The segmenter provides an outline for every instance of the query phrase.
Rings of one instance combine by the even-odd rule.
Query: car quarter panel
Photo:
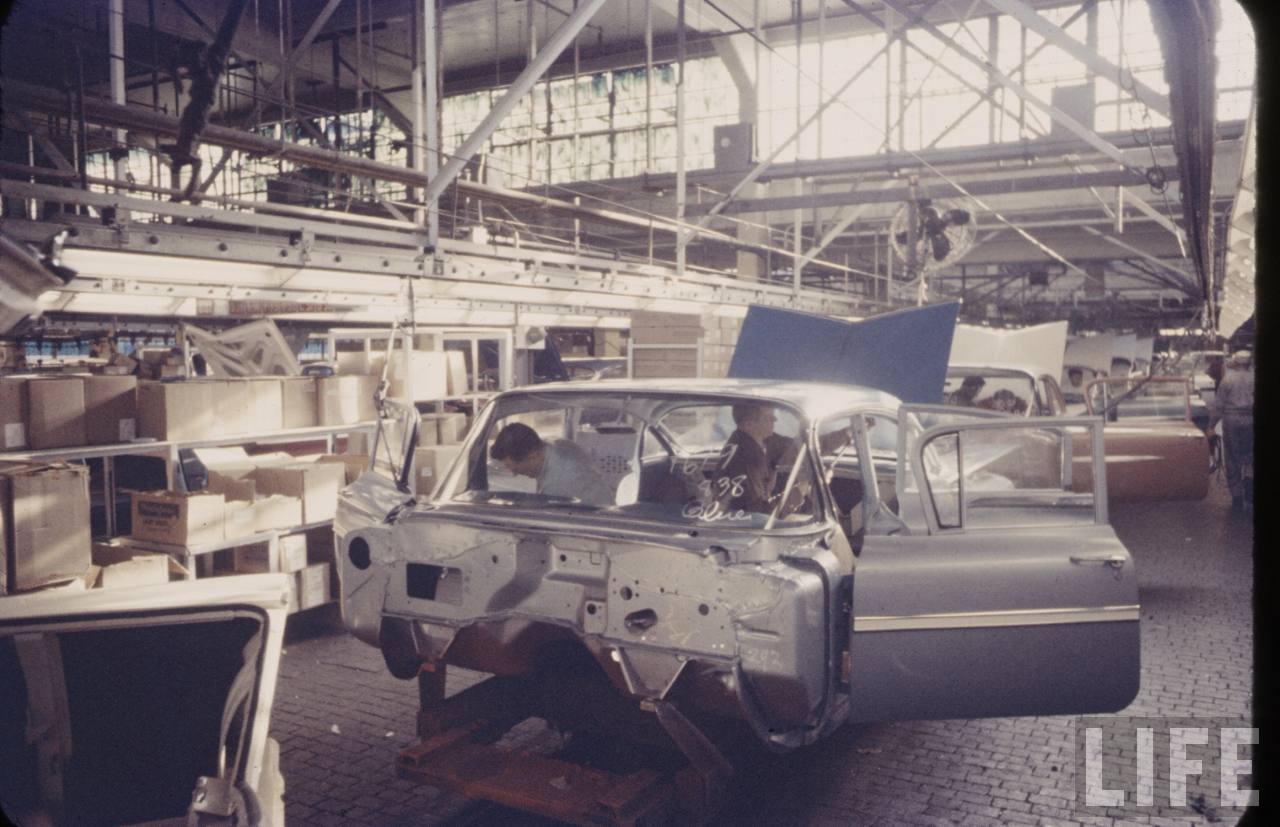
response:
[[[1112,502],[1130,502],[1200,500],[1207,496],[1210,464],[1207,438],[1199,428],[1189,423],[1160,422],[1148,425],[1107,424],[1104,430],[1108,500]],[[1087,473],[1088,457],[1086,443],[1078,436],[1072,448],[1077,471],[1073,476],[1073,491],[1084,492],[1092,490],[1092,476]]]

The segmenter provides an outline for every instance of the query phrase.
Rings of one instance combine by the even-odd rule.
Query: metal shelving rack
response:
[[[171,490],[185,490],[185,482],[179,468],[179,453],[182,449],[236,445],[264,445],[325,440],[327,453],[332,453],[336,436],[358,433],[373,433],[378,423],[370,421],[345,425],[308,427],[196,440],[141,440],[125,443],[82,446],[26,451],[0,452],[0,460],[42,462],[97,459],[103,459],[102,479],[107,537],[115,535],[115,505],[116,495],[114,458],[123,455],[159,456],[166,458],[166,489]]]

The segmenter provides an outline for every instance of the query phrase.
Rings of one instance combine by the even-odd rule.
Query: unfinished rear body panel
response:
[[[883,393],[857,388],[765,381],[726,380],[546,386],[501,395],[484,411],[433,499],[412,498],[389,477],[367,474],[343,492],[337,521],[343,617],[353,634],[382,649],[393,672],[411,677],[422,663],[454,664],[505,676],[533,675],[566,648],[586,652],[621,700],[643,710],[674,707],[694,721],[733,720],[774,751],[808,744],[848,720],[1083,712],[1124,707],[1137,689],[1137,603],[1132,561],[1105,521],[1105,503],[1071,491],[1070,429],[1096,432],[1085,474],[1102,475],[1100,423],[1073,419],[1035,428],[1035,439],[1001,447],[1007,431],[1029,428],[1026,420],[962,421],[945,439],[982,438],[1014,469],[1011,476],[936,457],[932,448],[896,472],[892,447],[896,432],[914,452],[919,438],[944,439]],[[534,490],[532,479],[505,476],[487,454],[497,430],[513,421],[529,423],[547,440],[569,438],[591,454],[611,503],[600,507]],[[762,443],[772,465],[773,493],[763,511],[738,506],[744,481],[723,476],[735,431],[735,405],[772,410],[776,429]],[[954,497],[972,524],[929,522],[939,503]],[[1050,458],[1054,468],[1023,472],[1008,457]]]

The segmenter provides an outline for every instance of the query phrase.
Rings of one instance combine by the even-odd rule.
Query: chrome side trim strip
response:
[[[966,612],[887,616],[854,616],[853,632],[992,628],[1020,626],[1030,626],[1127,621],[1135,622],[1139,621],[1139,606],[1134,604],[1091,608],[1029,609],[982,612]]]

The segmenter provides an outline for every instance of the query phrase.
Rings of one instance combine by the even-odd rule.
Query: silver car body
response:
[[[1101,423],[1096,419],[1027,420],[942,408],[913,409],[878,391],[843,386],[750,380],[665,380],[549,385],[501,394],[481,413],[454,464],[431,497],[413,497],[386,475],[366,474],[342,492],[336,521],[343,619],[353,635],[386,651],[395,628],[419,659],[514,675],[532,669],[540,645],[567,640],[588,650],[622,695],[640,701],[666,700],[744,721],[761,741],[779,752],[811,742],[848,720],[1100,712],[1124,708],[1138,691],[1138,594],[1132,560],[1107,523]],[[669,428],[671,415],[687,426],[697,417],[683,409],[747,402],[769,404],[798,445],[772,514],[734,518],[695,499],[674,510],[649,500],[654,478],[703,473],[733,424],[711,415],[701,425],[703,451],[686,450]],[[496,478],[486,452],[501,420],[564,409],[564,437],[637,432],[639,444],[621,458],[618,505],[600,508],[486,489]],[[1094,494],[1071,493],[1072,435],[1090,434]],[[586,410],[612,410],[627,427],[581,425]]]

